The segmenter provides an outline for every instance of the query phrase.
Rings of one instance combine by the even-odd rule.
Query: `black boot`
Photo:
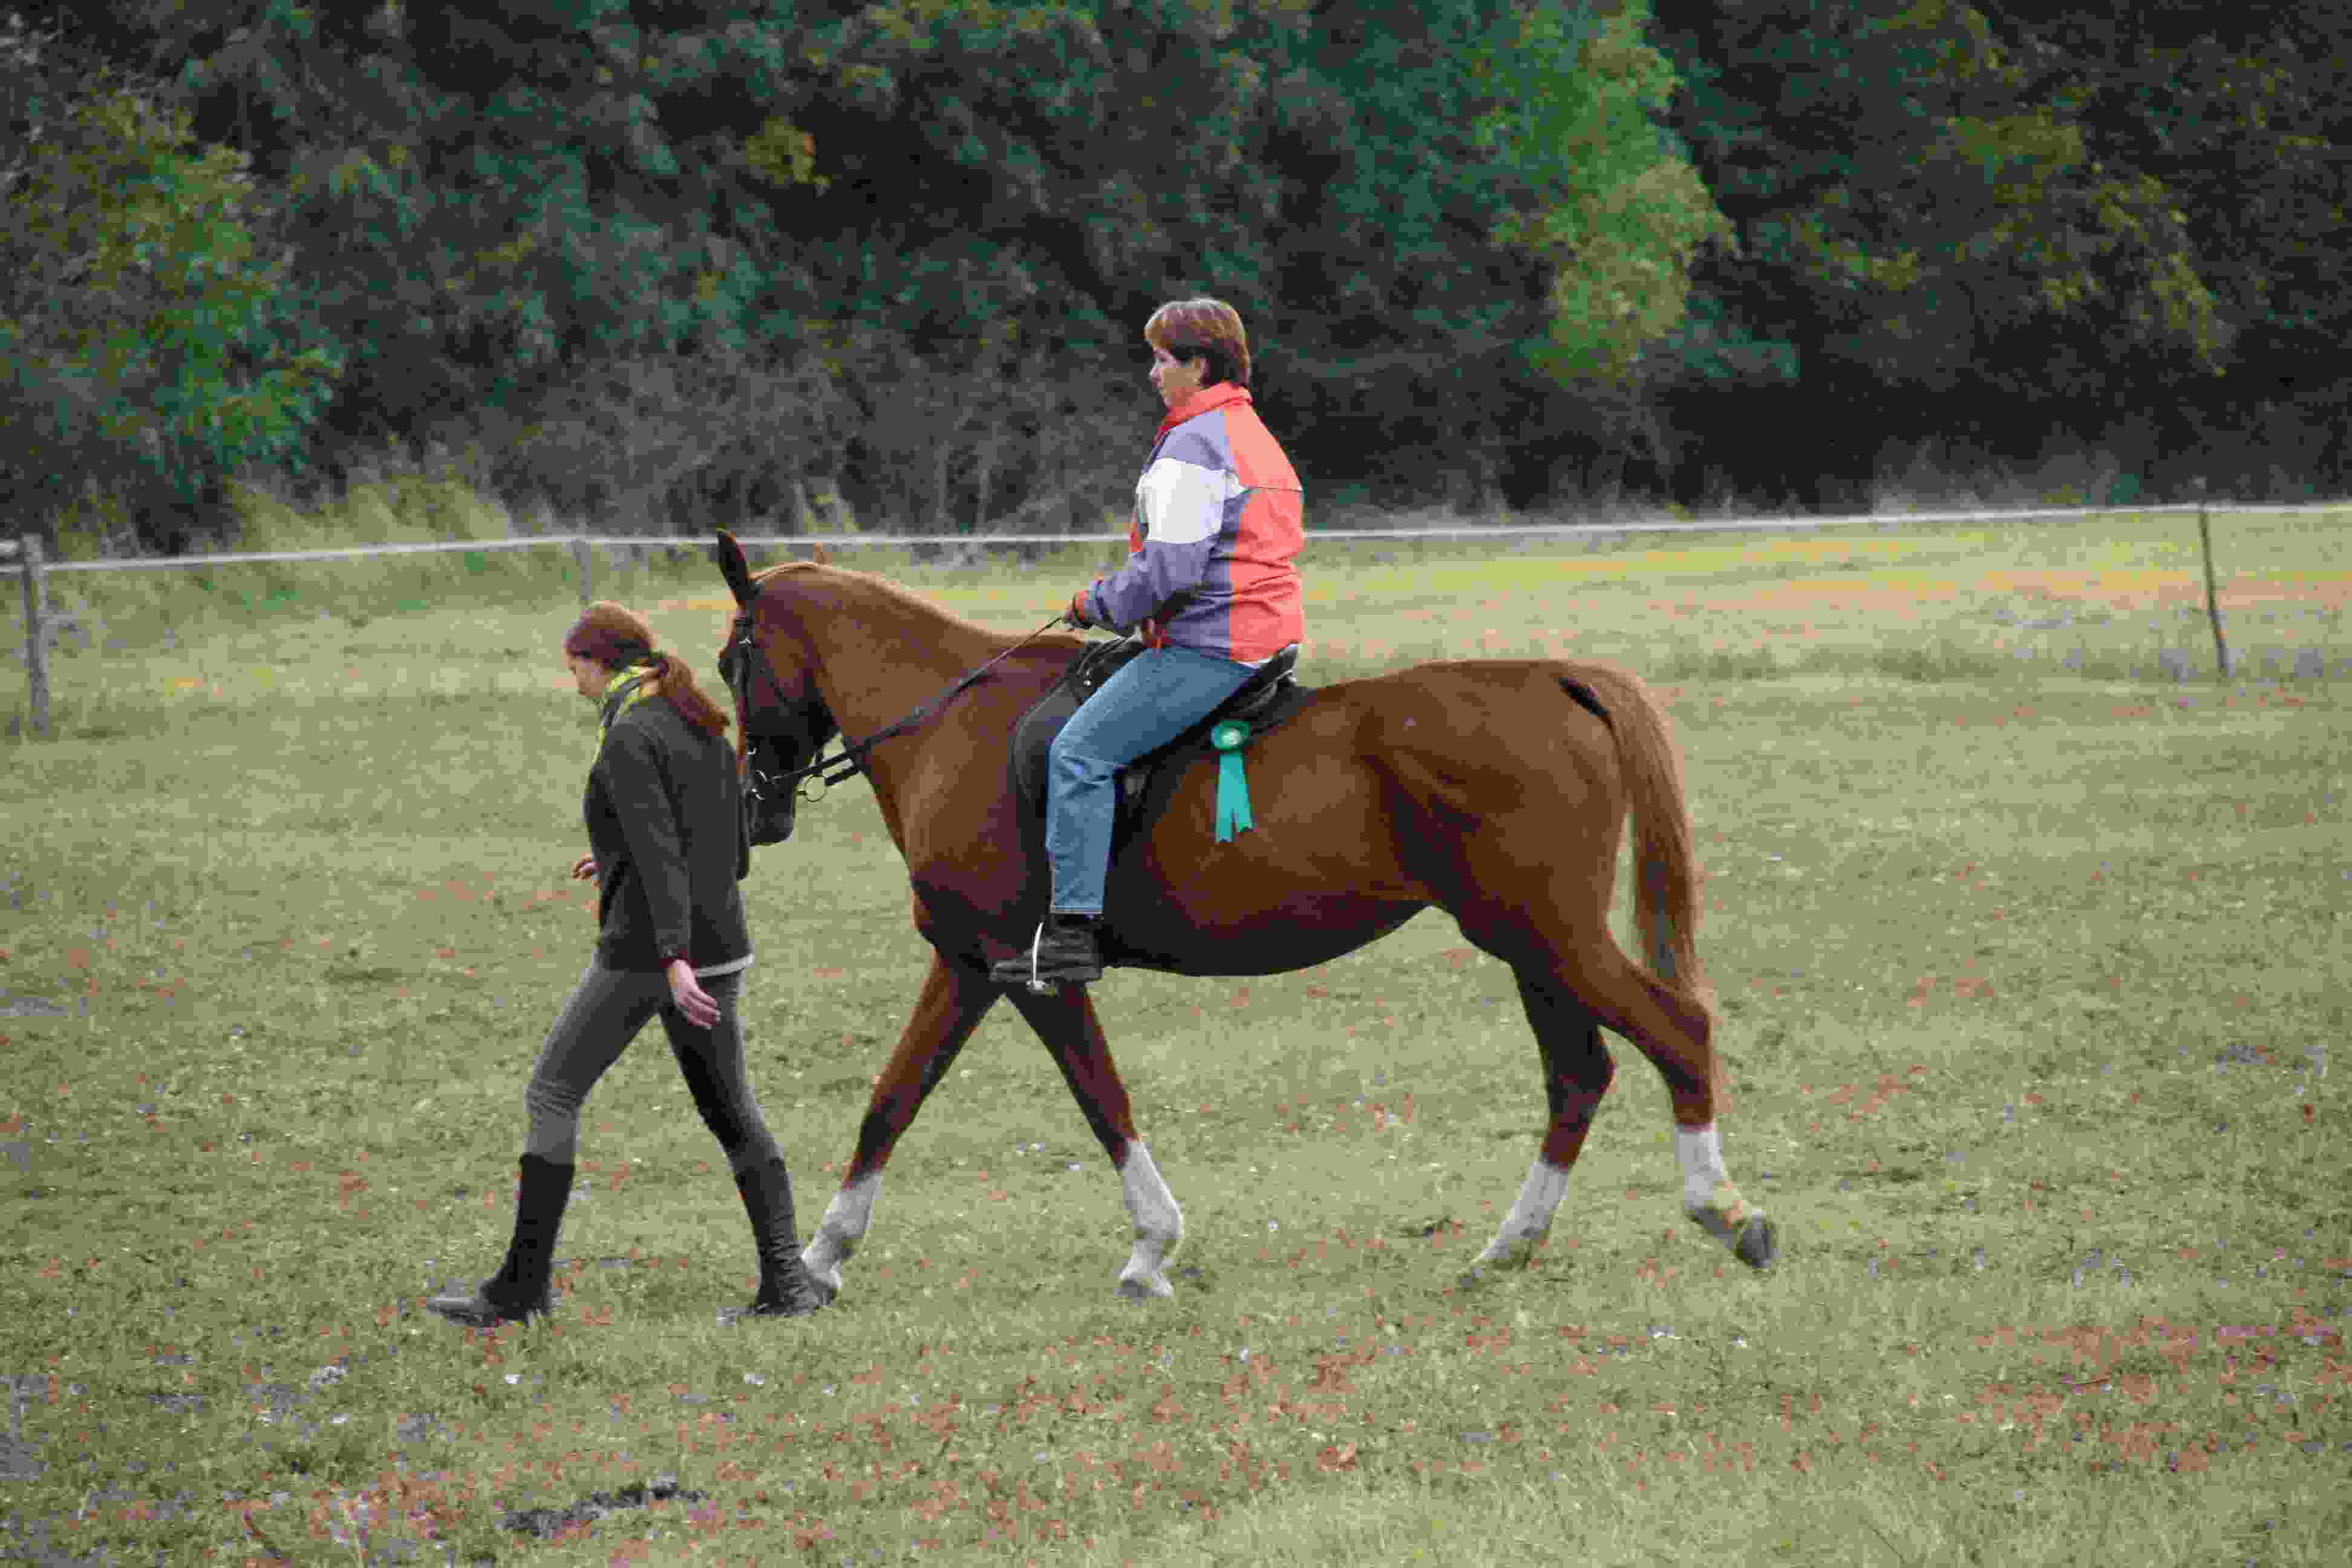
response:
[[[1091,983],[1101,978],[1102,966],[1097,932],[1099,916],[1051,912],[1037,930],[1029,953],[993,964],[990,976],[994,983],[1006,985],[1025,984],[1041,993],[1056,984]]]
[[[736,1181],[751,1225],[759,1267],[759,1287],[744,1315],[793,1317],[810,1314],[829,1303],[832,1294],[808,1273],[800,1257],[790,1181],[783,1160],[772,1159],[736,1173]]]
[[[550,1314],[552,1306],[550,1281],[553,1247],[576,1168],[526,1153],[520,1160],[520,1185],[513,1237],[501,1268],[467,1296],[439,1296],[427,1300],[426,1308],[455,1322],[479,1329]]]

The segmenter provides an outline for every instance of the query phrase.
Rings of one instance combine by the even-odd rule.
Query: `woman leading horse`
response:
[[[592,850],[572,865],[572,878],[599,883],[599,935],[591,962],[546,1036],[523,1098],[527,1117],[512,1238],[500,1268],[468,1292],[432,1297],[425,1305],[442,1317],[472,1328],[524,1321],[551,1312],[552,1253],[572,1189],[582,1106],[593,1088],[648,1022],[658,1016],[701,1118],[720,1143],[749,1217],[760,1272],[750,1316],[802,1316],[820,1309],[827,1298],[807,1276],[799,1254],[789,1172],[748,1082],[738,1004],[753,953],[737,884],[749,869],[737,759],[726,738],[727,721],[676,654],[655,649],[651,626],[627,607],[600,600],[584,610],[562,640],[565,663],[580,696],[598,707],[599,740],[582,808]]]

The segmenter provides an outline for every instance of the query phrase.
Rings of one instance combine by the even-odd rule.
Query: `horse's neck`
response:
[[[958,679],[1004,651],[1013,639],[971,626],[919,602],[861,587],[833,603],[823,630],[824,680],[837,725],[851,737],[869,733],[933,700]]]

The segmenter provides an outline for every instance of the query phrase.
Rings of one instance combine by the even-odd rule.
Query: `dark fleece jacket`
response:
[[[583,805],[601,890],[596,962],[606,968],[640,971],[662,969],[672,957],[685,955],[698,971],[739,967],[752,952],[738,883],[749,871],[751,847],[734,760],[724,736],[707,736],[693,728],[667,700],[657,696],[628,706],[607,728],[589,777]]]

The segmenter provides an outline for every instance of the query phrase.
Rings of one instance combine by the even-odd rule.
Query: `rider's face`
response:
[[[1200,389],[1207,366],[1206,355],[1202,355],[1185,361],[1177,360],[1165,350],[1154,345],[1150,377],[1166,408],[1172,409]]]

